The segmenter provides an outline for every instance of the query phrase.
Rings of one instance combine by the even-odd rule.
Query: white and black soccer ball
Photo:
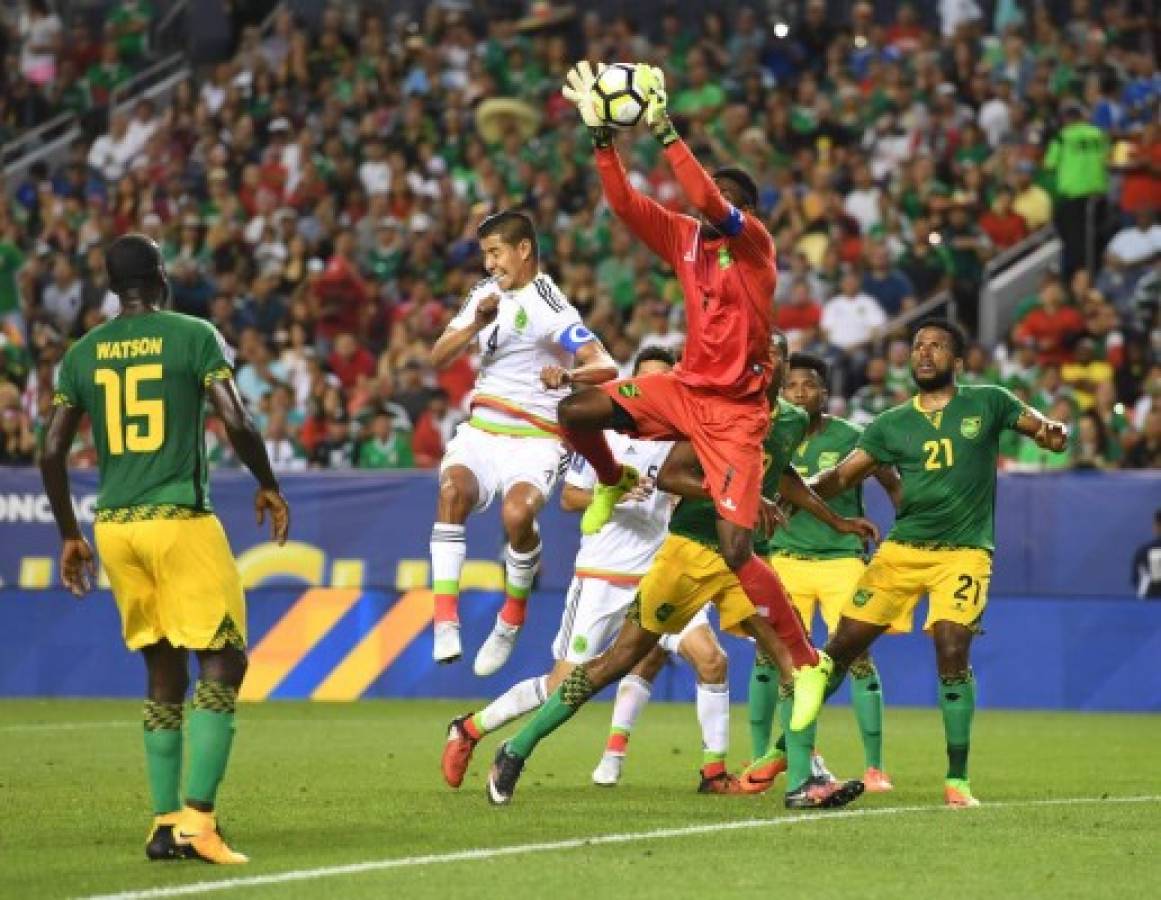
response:
[[[598,117],[607,124],[617,127],[628,128],[637,124],[644,114],[647,102],[645,92],[640,88],[636,65],[624,63],[614,63],[605,68],[596,79],[592,91],[592,100]]]

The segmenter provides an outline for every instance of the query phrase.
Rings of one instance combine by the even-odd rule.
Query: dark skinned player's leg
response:
[[[147,696],[144,707],[144,740],[149,784],[155,815],[164,815],[181,810],[181,776],[183,753],[183,706],[189,683],[186,650],[174,647],[165,639],[142,649],[148,680]]]
[[[622,468],[615,458],[603,433],[605,429],[632,430],[633,419],[604,392],[594,387],[586,387],[577,390],[558,404],[558,420],[565,441],[586,459],[593,468],[601,484],[614,485],[621,479]]]
[[[598,657],[574,669],[536,714],[506,745],[507,750],[520,758],[527,759],[540,741],[570,719],[594,694],[631,671],[636,664],[643,660],[658,643],[660,635],[647,630],[631,619],[627,619],[612,646]]]
[[[971,731],[975,707],[976,684],[970,664],[970,653],[973,631],[966,626],[949,621],[935,621],[932,628],[940,686],[939,701],[944,725],[948,759],[948,779],[967,781]]]
[[[190,769],[186,792],[186,804],[202,812],[213,811],[217,792],[226,769],[234,735],[234,719],[237,695],[247,668],[247,658],[239,643],[218,649],[197,651],[200,667],[200,676],[196,685],[189,728],[190,748]]]

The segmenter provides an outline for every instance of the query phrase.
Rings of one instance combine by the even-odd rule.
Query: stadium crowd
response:
[[[315,29],[280,11],[267,32],[244,30],[235,58],[212,66],[157,106],[146,100],[110,115],[106,133],[75,144],[61,163],[6,188],[0,213],[0,465],[33,462],[57,364],[68,343],[118,310],[105,282],[101,247],[116,234],[136,229],[157,238],[169,267],[174,309],[211,320],[237,351],[238,380],[279,469],[434,467],[463,412],[475,372],[468,358],[439,373],[429,367],[429,348],[482,272],[474,228],[489,211],[526,206],[538,221],[542,263],[625,369],[641,346],[683,344],[680,291],[660,262],[613,220],[601,196],[587,135],[558,90],[573,59],[652,60],[667,72],[672,109],[690,146],[706,162],[743,164],[761,185],[761,210],[779,249],[778,322],[793,344],[831,360],[833,411],[863,422],[909,395],[907,328],[892,327],[894,317],[946,289],[971,327],[987,260],[1057,219],[1066,252],[1024,304],[1003,342],[970,349],[963,380],[1004,383],[1050,416],[1074,422],[1072,453],[1057,459],[1015,436],[1003,452],[1006,467],[1161,468],[1161,224],[1161,146],[1157,130],[1161,84],[1135,3],[1078,1],[1057,21],[1042,4],[997,3],[994,20],[984,21],[969,2],[939,4],[943,18],[929,24],[906,2],[889,22],[877,21],[870,3],[841,4],[849,13],[836,18],[823,0],[807,0],[788,23],[774,22],[743,6],[731,22],[712,8],[690,23],[673,8],[646,23],[588,13],[479,18],[433,3],[417,21],[332,3]],[[643,128],[619,139],[636,184],[666,205],[682,202],[654,142]],[[1109,150],[1076,162],[1055,142],[1068,127],[1091,127]],[[1090,231],[1072,235],[1073,203],[1093,200],[1098,214]],[[82,434],[71,460],[80,467],[96,462],[91,439]],[[214,430],[212,457],[219,466],[235,464]],[[118,36],[99,51],[113,62],[125,51]],[[10,97],[0,126],[12,128]]]

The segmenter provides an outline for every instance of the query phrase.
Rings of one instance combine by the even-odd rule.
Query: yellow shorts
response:
[[[829,633],[833,633],[844,606],[854,593],[866,567],[859,557],[811,560],[774,554],[768,560],[785,587],[808,632],[812,627],[816,607],[820,612]]]
[[[842,615],[852,619],[878,625],[890,625],[894,631],[911,631],[914,608],[923,594],[929,594],[929,609],[923,630],[930,630],[935,621],[950,621],[977,630],[987,601],[992,559],[987,551],[976,549],[924,549],[889,541],[883,543],[871,560],[854,594],[842,611]]]
[[[246,609],[240,576],[224,530],[216,516],[208,515],[190,519],[159,519],[122,523],[103,522],[95,524],[95,536],[99,558],[108,576],[122,619],[124,641],[134,651],[166,639],[177,648],[216,649],[225,636],[245,644],[246,630]],[[228,616],[236,635],[218,634]]]
[[[642,627],[654,633],[673,634],[680,633],[698,611],[711,602],[718,606],[719,628],[740,636],[745,634],[736,626],[757,613],[734,574],[726,565],[720,554],[688,538],[670,534],[666,539],[638,588]]]

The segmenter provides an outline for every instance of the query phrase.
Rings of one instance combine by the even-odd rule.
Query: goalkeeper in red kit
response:
[[[595,75],[586,61],[569,71],[564,96],[576,105],[593,139],[596,165],[609,206],[631,231],[672,267],[684,293],[688,337],[682,361],[672,372],[640,376],[579,389],[560,403],[557,414],[566,440],[591,463],[600,481],[582,521],[583,533],[596,533],[607,523],[617,502],[638,483],[639,472],[616,461],[602,432],[609,428],[646,439],[689,439],[715,505],[721,554],[757,611],[765,613],[783,645],[777,664],[795,680],[795,731],[811,724],[821,704],[832,661],[814,649],[776,574],[752,549],[752,533],[758,519],[763,468],[762,442],[772,419],[766,392],[772,373],[770,350],[777,274],[774,241],[756,215],[757,187],[746,171],[730,167],[708,174],[680,138],[667,113],[663,73],[639,63],[636,77],[648,100],[645,117],[688,200],[700,214],[695,218],[670,211],[632,188],[613,144],[613,131],[597,114],[590,96]]]

